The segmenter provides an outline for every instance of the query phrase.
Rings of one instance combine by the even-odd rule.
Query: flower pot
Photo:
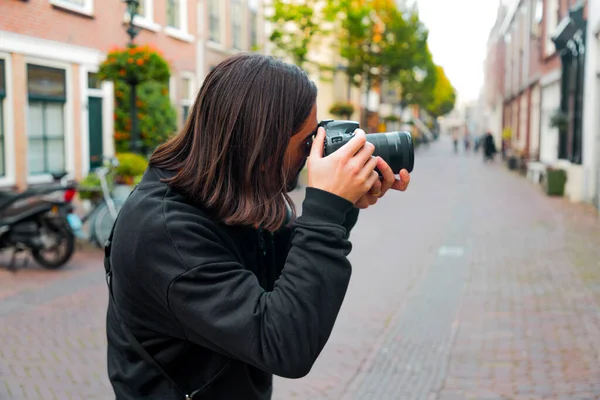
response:
[[[544,187],[547,195],[552,196],[563,196],[567,177],[566,171],[561,169],[547,169],[544,181]]]
[[[508,166],[509,170],[513,170],[517,169],[518,165],[518,161],[517,157],[513,156],[510,156],[508,159]]]

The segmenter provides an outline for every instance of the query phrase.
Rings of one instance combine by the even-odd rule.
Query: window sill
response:
[[[152,21],[145,18],[139,16],[135,16],[134,19],[134,25],[140,28],[145,29],[152,32],[156,32],[160,31],[161,27],[160,25]],[[130,21],[128,17],[125,18],[126,22]]]
[[[49,0],[50,4],[54,7],[66,10],[70,12],[93,18],[94,17],[93,10],[90,2],[89,5],[91,6],[79,6],[66,2],[59,0]]]
[[[166,34],[176,39],[186,42],[190,43],[194,41],[194,36],[188,33],[177,28],[169,27],[171,26],[166,26],[164,30]]]
[[[3,189],[14,187],[16,182],[14,177],[1,176],[0,179],[0,188],[5,188]]]
[[[207,42],[207,47],[211,49],[219,52],[226,55],[231,55],[235,54],[231,49],[227,49],[223,44],[209,40]]]
[[[53,178],[51,174],[46,174],[42,173],[42,174],[29,175],[27,178],[27,183],[30,184],[34,184],[49,183],[53,182]]]

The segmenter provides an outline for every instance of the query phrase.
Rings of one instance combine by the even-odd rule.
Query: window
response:
[[[4,177],[6,175],[5,162],[5,142],[4,125],[5,121],[4,116],[4,103],[6,95],[6,88],[5,65],[5,61],[2,59],[0,59],[0,176]]]
[[[153,4],[154,0],[139,0],[137,12],[134,18],[134,24],[139,27],[153,32],[157,32],[161,29],[160,25],[154,22],[154,9]],[[130,15],[125,4],[123,2],[124,18],[124,22],[129,22]]]
[[[99,89],[103,88],[101,86],[102,82],[98,77],[98,73],[88,72],[88,89]]]
[[[79,13],[89,15],[93,15],[94,5],[94,0],[49,0],[50,4],[54,6],[62,8]]]
[[[232,47],[238,50],[242,49],[242,21],[243,11],[241,5],[240,0],[231,0],[231,5],[232,35]]]
[[[258,16],[258,7],[257,0],[249,0],[248,3],[250,18],[249,16],[250,38],[250,50],[256,50],[258,43],[258,23],[259,25]]]
[[[192,78],[193,74],[189,74],[188,76],[183,76],[181,80],[182,92],[181,100],[182,112],[182,124],[186,124],[185,123],[189,114],[190,107],[193,103],[194,99],[194,91],[193,80]]]
[[[216,42],[220,42],[220,0],[210,0],[209,5],[209,40]]]
[[[181,27],[180,0],[167,0],[167,25],[177,29],[181,29]]]
[[[137,14],[138,15],[145,18],[148,18],[147,13],[148,13],[148,9],[146,6],[146,1],[148,0],[139,0]]]
[[[64,110],[66,99],[66,71],[62,69],[27,64],[27,84],[29,105],[28,110],[28,167],[30,175],[34,175],[55,172],[65,171],[65,139]]]
[[[560,20],[560,5],[558,0],[549,0],[546,4],[546,36],[545,51],[545,55],[548,56],[552,54],[556,51],[554,44],[551,39],[555,32],[557,26]]]

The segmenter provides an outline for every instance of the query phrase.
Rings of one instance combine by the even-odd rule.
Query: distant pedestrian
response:
[[[455,154],[458,153],[458,132],[455,130],[452,135],[453,140],[454,152]]]
[[[490,161],[494,161],[494,156],[497,151],[494,139],[492,134],[488,131],[484,139],[483,147],[484,153],[484,162]]]

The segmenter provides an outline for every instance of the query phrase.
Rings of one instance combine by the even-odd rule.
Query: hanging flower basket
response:
[[[104,80],[115,81],[122,80],[131,83],[137,83],[149,81],[168,82],[170,75],[170,70],[168,64],[159,51],[147,45],[143,46],[132,45],[125,48],[116,48],[110,51],[105,60],[100,66],[98,74],[100,79]]]

